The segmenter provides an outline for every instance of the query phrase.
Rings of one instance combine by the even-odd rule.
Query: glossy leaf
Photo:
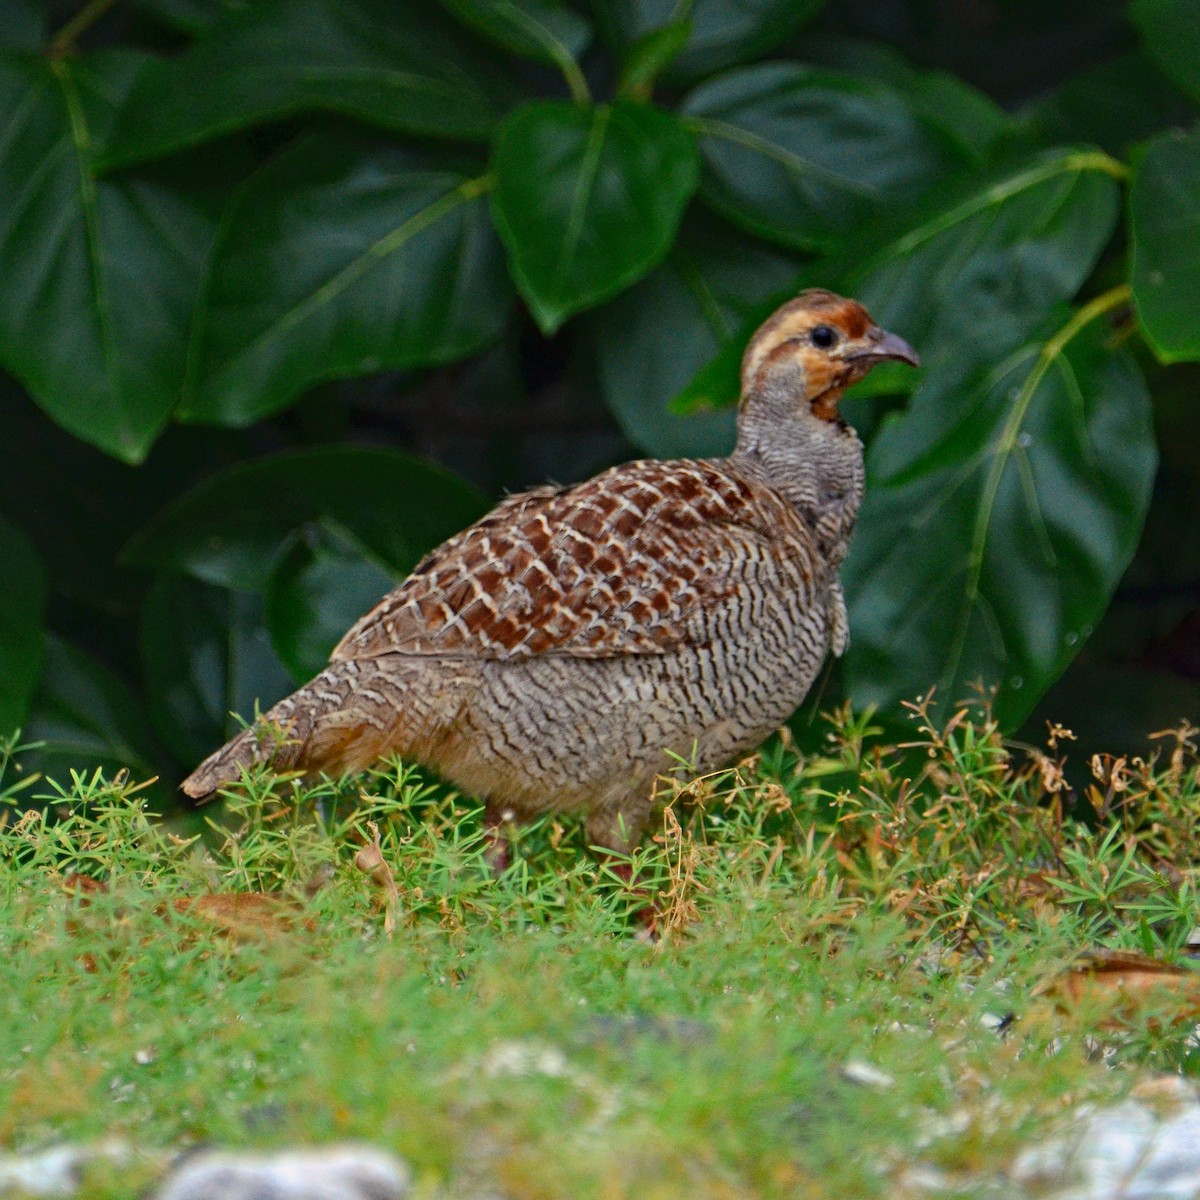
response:
[[[349,627],[399,581],[399,573],[389,572],[353,538],[327,521],[291,535],[268,582],[265,600],[265,617],[275,651],[297,682],[306,681],[326,666],[330,653]]]
[[[799,262],[786,252],[750,240],[711,219],[691,218],[667,260],[636,287],[589,318],[587,329],[594,350],[602,393],[627,437],[640,449],[659,458],[727,453],[733,445],[734,417],[732,409],[695,412],[685,416],[671,410],[670,401],[714,351],[742,327],[748,314],[765,298],[776,294],[794,278]]]
[[[671,76],[694,78],[748,60],[783,43],[821,8],[823,0],[696,0],[685,10],[692,29],[685,50],[672,65]],[[673,0],[594,0],[593,8],[609,42],[621,48],[628,47],[680,17],[682,7]]]
[[[1153,484],[1156,456],[1150,406],[1144,383],[1127,351],[1111,351],[1103,310],[1095,308],[1067,321],[1062,313],[998,365],[982,364],[966,382],[954,368],[931,371],[909,413],[885,425],[872,446],[866,502],[844,571],[853,635],[847,665],[849,692],[855,703],[892,707],[937,685],[946,704],[972,698],[972,685],[997,686],[996,714],[1007,728],[1017,725],[1092,632],[1137,544]]]
[[[38,50],[44,42],[47,32],[45,7],[37,0],[6,0],[0,7],[0,48],[33,51]]]
[[[467,484],[428,462],[394,451],[352,448],[324,448],[288,453],[239,464],[210,478],[160,513],[127,547],[126,562],[160,571],[182,573],[228,588],[259,592],[266,587],[279,550],[291,532],[325,518],[345,529],[375,558],[397,574],[407,572],[426,551],[482,515],[488,506],[482,496]]]
[[[1132,277],[1135,300],[1144,330],[1161,361],[1200,360],[1200,308],[1196,305],[1200,290],[1200,125],[1189,134],[1167,133],[1151,142],[1137,167],[1130,196],[1130,209],[1133,249]]]
[[[508,50],[552,64],[561,62],[563,58],[577,58],[586,48],[591,38],[591,27],[582,16],[560,0],[442,0],[443,6],[462,22]]]
[[[241,6],[241,0],[135,0],[137,7],[153,16],[165,24],[188,34],[198,35],[229,13]]]
[[[51,422],[12,381],[0,373],[0,428],[4,444],[20,451],[6,454],[0,472],[0,511],[19,515],[21,528],[34,543],[45,568],[49,592],[75,612],[83,610],[107,620],[123,620],[135,613],[146,585],[143,573],[117,566],[117,559],[127,540],[159,510],[193,482],[251,451],[241,437],[207,431],[168,429],[145,463],[135,467],[121,462],[70,436]]]
[[[39,772],[65,786],[69,784],[72,769],[91,775],[99,766],[111,775],[121,769],[129,769],[140,782],[161,773],[163,754],[146,719],[144,702],[114,670],[77,648],[53,636],[46,637],[44,666],[22,740],[43,745],[20,755],[20,766],[28,773]],[[52,794],[51,788],[37,786],[27,795],[31,800],[41,793]]]
[[[592,107],[552,101],[530,103],[515,111],[502,126],[493,156],[497,180],[492,212],[508,251],[513,277],[543,330],[551,333],[571,314],[610,297],[641,277],[666,255],[698,178],[697,154],[690,134],[667,112],[629,100],[619,100],[610,106]]]
[[[700,86],[686,100],[682,110],[699,137],[704,163],[702,195],[720,212],[755,233],[801,248],[830,248],[889,207],[911,203],[944,165],[938,142],[899,92],[876,82],[787,63],[770,63],[727,74]]]
[[[0,608],[0,737],[10,736],[24,722],[41,667],[43,643],[43,612],[46,595],[45,573],[36,551],[22,532],[0,518]]]
[[[981,364],[999,361],[1041,323],[1048,308],[1073,298],[1091,272],[1114,227],[1119,205],[1112,160],[1094,151],[1055,150],[1009,165],[968,183],[953,185],[918,208],[906,228],[884,227],[842,257],[805,272],[793,287],[821,285],[860,299],[880,324],[901,334],[918,349],[926,370],[958,370],[965,376]],[[738,370],[743,349],[756,324],[766,316],[775,297],[749,314],[748,321],[680,395],[677,406],[684,411],[734,402],[739,391]],[[861,395],[908,391],[918,377],[906,368],[895,371],[879,367],[857,391]],[[952,278],[952,290],[940,283]]]
[[[148,593],[142,612],[140,645],[151,716],[160,737],[182,764],[193,765],[241,728],[232,713],[252,721],[257,703],[263,711],[292,690],[292,680],[274,653],[263,620],[261,598],[207,585],[191,579],[170,577],[159,580]]]
[[[317,134],[301,141],[261,171],[245,188],[224,222],[193,332],[190,377],[181,411],[189,419],[244,426],[286,406],[311,385],[329,378],[435,364],[465,356],[499,336],[513,301],[501,246],[494,233],[482,195],[487,182],[435,164],[413,151],[352,137]]]
[[[853,74],[879,81],[901,92],[915,113],[968,161],[982,163],[988,160],[1009,131],[1010,120],[996,102],[958,77],[945,72],[920,70],[885,44],[848,38],[822,38],[806,43],[805,61],[834,71]]]
[[[684,49],[692,34],[691,21],[679,20],[659,27],[646,34],[631,45],[623,63],[619,88],[620,94],[642,99],[649,99],[656,79]]]
[[[1148,50],[1170,77],[1196,100],[1200,102],[1200,7],[1189,0],[1131,0],[1130,16],[1137,27]]]
[[[1198,115],[1197,105],[1176,88],[1144,51],[1136,51],[1100,63],[1069,78],[1018,114],[1018,128],[1030,141],[1042,144],[1080,141],[1094,143],[1112,154],[1125,155],[1130,146],[1169,125],[1190,123]]]
[[[0,57],[0,110],[9,114],[0,153],[0,363],[18,377],[41,406],[61,426],[82,439],[129,462],[139,462],[170,416],[183,378],[185,348],[180,333],[187,325],[224,196],[224,184],[188,177],[187,171],[96,181],[91,174],[93,148],[109,127],[114,107],[145,64],[145,56],[117,53],[80,60],[49,60],[13,55]]]
[[[157,62],[129,98],[103,155],[105,168],[159,156],[240,129],[315,109],[337,112],[403,133],[468,140],[484,140],[519,93],[510,78],[430,3],[411,0],[257,0],[220,20],[182,56]]]
[[[1091,273],[1114,228],[1119,210],[1118,164],[1094,150],[1057,149],[1007,165],[983,177],[955,184],[923,206],[900,233],[883,228],[875,238],[864,238],[832,267],[837,286],[862,301],[880,323],[903,334],[921,353],[923,366],[931,371],[946,362],[966,371],[978,363],[996,363],[1041,324],[1048,309],[1074,296]]]

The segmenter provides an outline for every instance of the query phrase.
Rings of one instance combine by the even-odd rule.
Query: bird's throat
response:
[[[844,428],[845,424],[839,412],[839,405],[845,390],[843,385],[835,385],[819,393],[810,400],[811,412],[820,419],[831,422]]]

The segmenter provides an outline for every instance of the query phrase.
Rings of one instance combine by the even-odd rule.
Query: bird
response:
[[[879,327],[860,303],[821,289],[806,289],[782,305],[752,335],[742,356],[735,446],[729,457],[628,461],[576,485],[540,487],[504,498],[491,512],[429,553],[406,578],[348,630],[319,674],[202,762],[181,786],[197,800],[235,784],[256,764],[315,777],[360,771],[386,755],[421,764],[484,804],[484,823],[493,833],[551,812],[578,812],[590,844],[601,852],[627,856],[653,813],[656,780],[680,757],[700,773],[732,762],[781,726],[804,699],[829,655],[842,655],[848,642],[847,610],[839,576],[862,501],[865,475],[862,443],[838,411],[843,392],[881,362],[920,364],[906,340]]]

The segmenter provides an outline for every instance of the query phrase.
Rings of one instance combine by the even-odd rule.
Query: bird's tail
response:
[[[343,661],[327,668],[307,684],[269,710],[205,760],[182,782],[182,789],[189,797],[201,799],[240,779],[244,771],[258,765],[269,765],[277,771],[333,772],[360,769],[378,758],[388,745],[388,723],[381,713],[367,710],[355,700],[355,668]]]

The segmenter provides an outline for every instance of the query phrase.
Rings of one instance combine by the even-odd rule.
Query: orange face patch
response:
[[[820,289],[812,289],[802,293],[778,309],[759,329],[747,347],[742,362],[743,397],[760,387],[763,376],[785,360],[797,360],[805,374],[805,390],[813,402],[813,412],[825,419],[838,420],[836,409],[840,390],[852,381],[853,368],[810,342],[811,331],[818,326],[827,325],[838,330],[845,341],[857,341],[865,336],[874,324],[862,304]]]

